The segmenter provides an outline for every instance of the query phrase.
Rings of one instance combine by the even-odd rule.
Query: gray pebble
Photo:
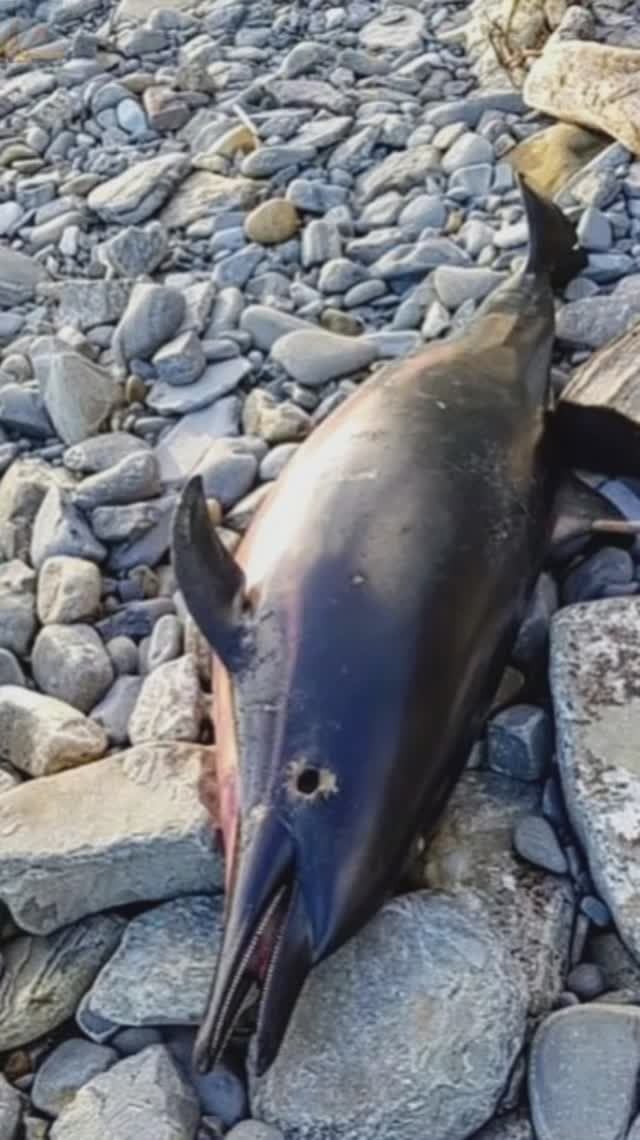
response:
[[[515,823],[513,838],[514,847],[520,857],[537,866],[556,874],[565,874],[568,869],[566,858],[551,825],[543,815],[526,814]]]
[[[251,489],[255,480],[258,468],[258,459],[244,447],[241,439],[220,439],[211,444],[195,471],[202,477],[206,496],[217,499],[224,509],[231,507]]]
[[[163,1038],[159,1030],[152,1027],[128,1027],[118,1031],[111,1040],[111,1045],[122,1056],[131,1056],[152,1045],[162,1044]]]
[[[245,286],[254,273],[258,265],[264,257],[264,248],[253,244],[226,257],[217,264],[212,276],[213,283],[220,290],[232,286],[241,289]]]
[[[151,498],[160,493],[161,487],[157,457],[149,450],[127,456],[115,465],[83,480],[74,492],[74,503],[83,510],[90,510],[102,505],[118,505],[131,503]]]
[[[36,1109],[46,1113],[50,1116],[57,1117],[84,1084],[99,1073],[106,1071],[118,1058],[117,1052],[112,1048],[80,1038],[70,1038],[59,1045],[46,1057],[36,1074],[31,1093],[31,1098]]]
[[[432,282],[439,299],[447,309],[456,309],[467,300],[481,301],[485,297],[505,279],[505,275],[490,269],[474,268],[464,268],[448,265],[442,265],[434,270]]]
[[[347,258],[336,258],[327,262],[321,269],[318,281],[318,287],[322,293],[331,295],[343,293],[362,282],[366,276],[366,272],[361,266]]]
[[[577,226],[577,234],[581,246],[589,251],[600,252],[609,250],[612,243],[612,230],[608,217],[601,211],[593,207],[588,207],[584,212]]]
[[[134,278],[154,272],[165,257],[168,247],[168,235],[164,226],[159,221],[154,221],[143,227],[126,226],[98,247],[98,254],[117,275],[126,278]]]
[[[21,1121],[23,1106],[23,1100],[18,1090],[6,1080],[4,1076],[0,1073],[0,1134],[3,1140],[16,1140]]]
[[[206,360],[200,339],[192,330],[182,334],[164,346],[155,354],[153,361],[158,379],[173,385],[191,384],[200,377],[206,366]]]
[[[513,706],[501,712],[490,721],[487,728],[488,764],[492,770],[523,780],[537,780],[541,778],[550,759],[553,739],[552,727],[548,714],[538,707],[523,704]]]
[[[136,436],[121,431],[119,432],[109,432],[92,437],[70,447],[63,453],[63,463],[68,470],[87,475],[95,474],[114,466],[122,460],[135,453],[149,450],[148,445]]]
[[[456,139],[442,158],[441,162],[442,168],[448,175],[459,169],[483,163],[494,163],[494,152],[493,147],[487,139],[472,132],[467,132]]]
[[[111,745],[125,745],[129,739],[128,725],[139,696],[143,681],[140,676],[124,675],[117,677],[105,695],[91,711],[90,715],[92,720],[103,727]]]
[[[602,928],[610,926],[612,922],[612,917],[608,907],[602,900],[595,896],[587,895],[581,900],[580,907],[582,913],[586,915],[595,926]]]
[[[333,379],[338,379],[366,368],[377,357],[376,347],[362,339],[340,336],[317,329],[293,332],[279,339],[272,348],[272,358],[278,362],[292,378],[310,387],[318,387]]]
[[[106,648],[112,663],[115,672],[118,676],[123,675],[135,674],[138,670],[138,650],[133,640],[126,636],[121,635],[112,638],[106,642]]]
[[[113,348],[118,358],[124,362],[137,358],[147,359],[177,333],[185,314],[185,297],[175,289],[156,284],[138,283],[133,289],[126,309],[114,333]]]
[[[35,598],[36,576],[33,570],[19,559],[13,559],[0,566],[0,647],[20,656],[25,656],[30,648],[36,629],[36,603]]]
[[[324,220],[317,219],[308,223],[303,230],[302,237],[301,258],[303,267],[308,268],[318,265],[322,265],[334,258],[339,258],[342,252],[342,239],[338,227]]]
[[[52,486],[43,499],[35,519],[31,542],[31,560],[34,567],[40,569],[47,558],[55,556],[66,556],[100,562],[106,557],[106,550],[94,537],[87,523],[71,500],[68,492],[62,491],[58,486]]]
[[[602,994],[606,988],[605,978],[602,970],[597,964],[583,962],[571,970],[567,978],[567,987],[583,1001],[590,1001]]]
[[[248,1119],[240,1122],[233,1127],[226,1135],[226,1140],[284,1140],[284,1135],[280,1130],[272,1126],[253,1119]]]
[[[113,680],[113,669],[101,639],[91,626],[78,624],[74,625],[49,625],[43,628],[36,639],[31,660],[33,676],[41,692],[57,698],[87,714],[105,694]]]
[[[150,671],[180,656],[183,650],[183,629],[181,620],[175,614],[167,614],[160,617],[153,629],[147,655],[147,666]]]
[[[295,443],[285,443],[274,447],[270,451],[263,459],[260,465],[259,474],[262,481],[276,480],[298,449],[299,444]]]
[[[0,648],[0,686],[5,685],[13,685],[24,686],[26,682],[21,666],[15,655],[9,650],[5,648]]]

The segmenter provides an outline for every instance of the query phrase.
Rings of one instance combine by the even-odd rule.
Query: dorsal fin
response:
[[[209,516],[201,476],[194,476],[185,486],[174,515],[172,537],[173,561],[176,580],[188,610],[201,631],[227,668],[233,670],[241,665],[246,652],[246,627],[242,619],[242,610],[245,579],[242,569],[225,547],[217,534]]]

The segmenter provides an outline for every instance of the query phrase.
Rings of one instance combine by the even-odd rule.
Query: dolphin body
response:
[[[210,1067],[222,1053],[252,986],[260,989],[254,1059],[259,1076],[273,1063],[308,971],[362,927],[398,884],[415,839],[435,826],[484,722],[547,548],[560,469],[545,429],[554,327],[553,288],[566,283],[586,262],[568,218],[521,182],[530,235],[527,265],[490,294],[464,332],[385,367],[366,381],[300,447],[259,511],[232,558],[210,524],[200,480],[189,481],[175,514],[173,543],[176,578],[187,607],[214,650],[217,815],[224,837],[227,894],[224,941],[194,1055],[199,1069]]]

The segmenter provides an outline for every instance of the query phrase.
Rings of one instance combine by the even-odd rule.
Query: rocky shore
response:
[[[179,489],[193,472],[202,474],[212,519],[230,550],[300,443],[372,370],[460,327],[526,252],[527,232],[514,172],[520,170],[575,218],[589,264],[558,299],[553,384],[576,426],[599,403],[613,412],[615,448],[604,434],[602,475],[582,475],[629,519],[640,520],[640,362],[640,5],[631,0],[472,0],[346,1],[192,0],[0,0],[0,1140],[379,1140],[636,1140],[640,1026],[640,653],[640,543],[602,539],[580,547],[542,573],[489,722],[434,839],[414,863],[411,886],[309,979],[275,1066],[258,1080],[243,1041],[205,1078],[193,1072],[189,1058],[222,930],[223,866],[197,790],[200,766],[212,752],[210,656],[176,589],[169,556],[170,524]]]

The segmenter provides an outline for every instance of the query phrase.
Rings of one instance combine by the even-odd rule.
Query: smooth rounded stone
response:
[[[418,233],[427,227],[437,229],[444,227],[447,216],[447,209],[441,198],[435,195],[427,194],[420,194],[407,203],[399,214],[398,223],[403,229],[410,229]]]
[[[333,258],[339,258],[342,252],[342,236],[339,227],[324,219],[314,219],[305,226],[302,235],[301,260],[304,268],[311,268],[317,265],[322,265]]]
[[[258,460],[242,446],[242,440],[233,439],[229,440],[219,440],[213,443],[196,469],[196,473],[202,477],[206,497],[217,499],[223,508],[229,508],[246,494],[254,484],[258,469]]]
[[[390,901],[364,929],[310,974],[295,1009],[277,1060],[259,1080],[250,1070],[251,1111],[287,1133],[293,1127],[301,1140],[333,1135],[363,1140],[383,1135],[466,1137],[491,1117],[523,1041],[527,1000],[521,974],[473,894],[455,900],[419,891]]]
[[[86,521],[71,501],[69,492],[62,491],[58,486],[52,486],[43,499],[35,519],[31,541],[31,562],[36,569],[40,569],[47,559],[54,556],[65,556],[100,562],[106,557],[106,550],[94,537]]]
[[[93,563],[84,559],[65,556],[55,556],[44,560],[38,577],[37,600],[37,611],[40,622],[44,625],[88,621],[99,613],[102,588],[102,579],[98,567]]]
[[[250,1119],[239,1121],[227,1134],[228,1140],[284,1140],[283,1133],[278,1129],[272,1126],[256,1120]]]
[[[277,402],[271,394],[259,388],[255,388],[248,396],[243,407],[242,420],[245,433],[259,437],[269,444],[275,444],[299,441],[309,434],[311,423],[310,417],[306,412],[291,401]]]
[[[377,357],[376,347],[363,339],[346,337],[316,329],[294,331],[277,340],[272,349],[271,356],[293,379],[310,387],[319,387],[331,380],[338,379],[367,368]]]
[[[138,649],[133,640],[125,636],[117,636],[106,642],[106,648],[112,663],[115,675],[120,676],[130,675],[138,673]]]
[[[22,1116],[23,1102],[20,1093],[0,1073],[0,1134],[4,1140],[16,1140]]]
[[[204,704],[195,661],[190,654],[159,666],[146,677],[129,723],[129,734],[132,744],[139,744],[150,740],[197,741],[204,712]]]
[[[611,224],[607,216],[599,210],[589,206],[581,217],[577,227],[577,235],[581,246],[585,249],[596,252],[608,251],[612,243],[612,233]]]
[[[634,574],[634,564],[629,552],[615,547],[604,547],[585,560],[566,576],[562,585],[563,601],[567,604],[586,601],[595,598],[602,597],[604,590],[611,586],[623,586],[632,581]]]
[[[597,964],[584,962],[573,968],[567,978],[567,988],[577,995],[582,1001],[590,1001],[599,996],[605,991],[606,985],[603,972]]]
[[[146,404],[159,414],[186,414],[199,411],[234,391],[252,369],[251,361],[247,357],[239,356],[234,358],[209,364],[198,380],[190,384],[177,387],[172,383],[155,382],[147,395]]]
[[[514,828],[513,841],[515,849],[519,856],[536,866],[555,874],[565,874],[568,870],[567,860],[550,823],[543,815],[527,814],[517,821]]]
[[[183,333],[160,349],[153,357],[153,362],[158,380],[173,385],[183,385],[190,384],[197,380],[205,370],[207,362],[199,337],[192,330]]]
[[[506,279],[506,275],[490,269],[472,268],[443,265],[436,268],[433,273],[432,282],[439,299],[448,309],[456,309],[464,302],[470,299],[476,301],[482,300],[495,288]]]
[[[125,904],[155,901],[192,893],[217,891],[221,886],[223,867],[214,845],[210,819],[199,799],[198,786],[203,762],[212,762],[206,747],[175,742],[156,742],[121,751],[86,767],[61,773],[54,781],[28,780],[0,799],[0,896],[21,928],[37,933],[48,933],[85,915]],[[92,726],[104,738],[102,729]]]
[[[310,323],[292,315],[264,305],[251,305],[246,308],[242,314],[240,322],[240,328],[250,334],[256,347],[265,352],[269,352],[277,340],[291,332],[303,330],[311,331],[313,327]]]
[[[498,1116],[484,1128],[474,1134],[471,1140],[535,1140],[532,1125],[526,1110],[519,1110]]]
[[[629,77],[634,75],[637,64],[636,50],[613,45],[552,37],[529,71],[522,91],[527,105],[559,119],[567,119],[580,125],[600,131],[617,140],[634,153],[640,152],[640,131],[638,127],[638,94]]]
[[[148,359],[178,332],[184,318],[186,306],[183,294],[177,290],[163,285],[140,282],[133,287],[127,307],[116,328],[112,343],[113,351],[122,363],[137,358]]]
[[[589,1136],[610,1140],[626,1135],[636,1108],[636,1080],[640,1056],[640,1010],[601,1002],[564,1010],[552,1015],[537,1030],[531,1049],[528,1080],[529,1097],[535,1133],[538,1140],[577,1140]]]
[[[159,618],[152,631],[147,660],[149,672],[160,666],[179,657],[183,648],[183,626],[181,621],[176,615],[166,614]]]
[[[5,244],[0,249],[0,307],[8,309],[33,299],[37,286],[48,280],[48,275],[45,269],[37,260],[15,250]]]
[[[344,293],[360,283],[366,278],[367,272],[363,267],[347,258],[330,259],[322,268],[318,280],[318,289],[323,293],[329,295]]]
[[[285,242],[296,235],[300,226],[300,220],[296,207],[285,198],[273,198],[255,207],[248,215],[245,222],[245,233],[249,240],[261,244],[270,245]]]
[[[554,579],[550,573],[542,573],[537,581],[524,618],[518,632],[517,639],[511,656],[515,664],[524,667],[530,667],[542,659],[548,648],[549,630],[551,619],[559,604],[558,589]]]
[[[165,153],[156,157],[136,163],[117,176],[102,183],[90,192],[87,199],[89,208],[95,211],[103,221],[134,226],[152,216],[165,202],[188,173],[190,162],[185,155],[178,153]]]
[[[88,720],[75,708],[64,702],[19,686],[5,684],[0,689],[0,759],[9,761],[15,768],[35,777],[54,774],[68,768],[94,761],[106,752],[107,742],[103,729]]]
[[[123,745],[129,743],[129,723],[138,699],[142,685],[142,678],[130,675],[117,677],[102,700],[91,710],[91,720],[102,727],[106,733],[111,745]]]
[[[115,275],[126,278],[134,278],[153,273],[163,261],[168,251],[168,235],[164,226],[159,221],[152,221],[146,227],[126,226],[99,246],[97,252],[98,256]]]
[[[104,433],[87,439],[68,448],[63,455],[63,463],[69,471],[82,474],[95,474],[115,465],[129,456],[137,452],[149,450],[149,445],[137,437],[123,431]]]
[[[51,1130],[51,1140],[101,1140],[106,1136],[117,1136],[122,1140],[135,1137],[152,1137],[157,1140],[195,1140],[200,1113],[196,1094],[181,1074],[164,1046],[154,1045],[133,1056],[120,1061],[87,1082],[57,1119]]]
[[[116,1025],[137,1026],[198,1025],[205,1007],[211,982],[211,966],[221,947],[223,901],[222,896],[191,895],[169,901],[146,911],[129,922],[118,948],[100,972],[82,1002],[78,1016],[80,1024],[94,1017]]]
[[[16,685],[21,686],[25,685],[25,677],[19,662],[12,652],[4,648],[0,648],[0,686],[7,685]]]
[[[370,51],[413,51],[421,49],[427,32],[425,16],[412,8],[392,3],[381,14],[367,23],[361,28],[358,38],[362,47]]]
[[[442,265],[467,265],[469,260],[467,254],[451,240],[445,237],[425,238],[414,244],[401,244],[381,257],[371,268],[372,276],[387,280],[398,278],[409,278],[424,277],[425,273]]]
[[[31,1091],[31,1099],[35,1108],[52,1117],[57,1117],[68,1105],[81,1087],[98,1074],[104,1072],[119,1059],[118,1054],[115,1049],[93,1043],[82,1038],[70,1038],[59,1045],[46,1056],[43,1063],[37,1071]]]
[[[160,493],[161,487],[157,457],[152,451],[146,450],[131,454],[112,466],[83,480],[77,485],[74,495],[74,502],[82,511],[89,511],[104,505],[124,505],[152,498]]]
[[[567,607],[554,616],[551,629],[551,683],[555,715],[559,769],[568,815],[586,856],[595,888],[609,908],[618,931],[634,956],[640,952],[640,926],[636,902],[640,886],[634,842],[640,819],[637,762],[633,746],[639,703],[635,644],[640,623],[640,599],[618,598]]]
[[[32,355],[34,371],[47,412],[59,437],[67,444],[74,444],[96,433],[114,407],[116,396],[115,384],[110,374],[97,366],[80,354],[69,350],[62,341],[52,337],[43,338],[38,351]]]
[[[36,576],[33,570],[19,559],[14,559],[0,566],[0,647],[21,656],[26,655],[34,637],[36,629],[36,615],[35,600]]]
[[[131,1056],[142,1051],[151,1045],[163,1044],[163,1037],[160,1031],[151,1027],[142,1028],[126,1028],[121,1030],[111,1038],[111,1045],[122,1056]]]
[[[151,529],[161,523],[167,511],[172,511],[176,501],[175,496],[168,495],[163,497],[130,504],[98,507],[92,512],[91,521],[94,534],[105,543],[134,542]]]
[[[101,639],[91,626],[80,624],[72,625],[52,624],[44,627],[36,639],[32,654],[31,663],[34,679],[42,692],[67,703],[85,713],[89,712],[105,694],[113,681],[113,669]]]
[[[218,1127],[227,1128],[246,1116],[248,1110],[247,1095],[244,1081],[237,1072],[224,1063],[217,1064],[211,1072],[201,1074],[194,1069],[192,1059],[195,1040],[195,1029],[181,1027],[167,1030],[165,1034],[168,1048],[185,1076],[197,1091],[202,1112],[216,1121]]]
[[[493,147],[489,140],[480,135],[470,132],[466,132],[455,140],[441,159],[441,166],[445,173],[450,174],[463,168],[486,163],[494,163],[494,152]]]
[[[277,479],[298,449],[299,444],[295,443],[284,443],[273,447],[260,463],[259,476],[262,481],[269,481]]]
[[[523,814],[538,810],[540,794],[534,785],[482,770],[464,773],[450,800],[438,829],[411,871],[411,884],[456,894],[472,890],[483,898],[487,911],[506,940],[515,959],[521,966],[529,990],[529,1013],[535,1016],[550,1011],[563,988],[568,968],[575,911],[574,893],[570,882],[545,873],[516,857],[512,840],[514,826]]]
[[[88,989],[102,966],[116,948],[125,924],[119,916],[95,915],[43,937],[21,935],[3,944],[4,971],[0,977],[0,1051],[5,1052],[23,1046],[50,1032],[72,1017],[82,996]],[[10,799],[23,789],[19,788],[2,799]]]
[[[540,780],[551,757],[553,738],[553,730],[548,714],[536,706],[522,704],[513,706],[499,713],[488,722],[487,731],[488,764],[492,770],[523,780]]]

